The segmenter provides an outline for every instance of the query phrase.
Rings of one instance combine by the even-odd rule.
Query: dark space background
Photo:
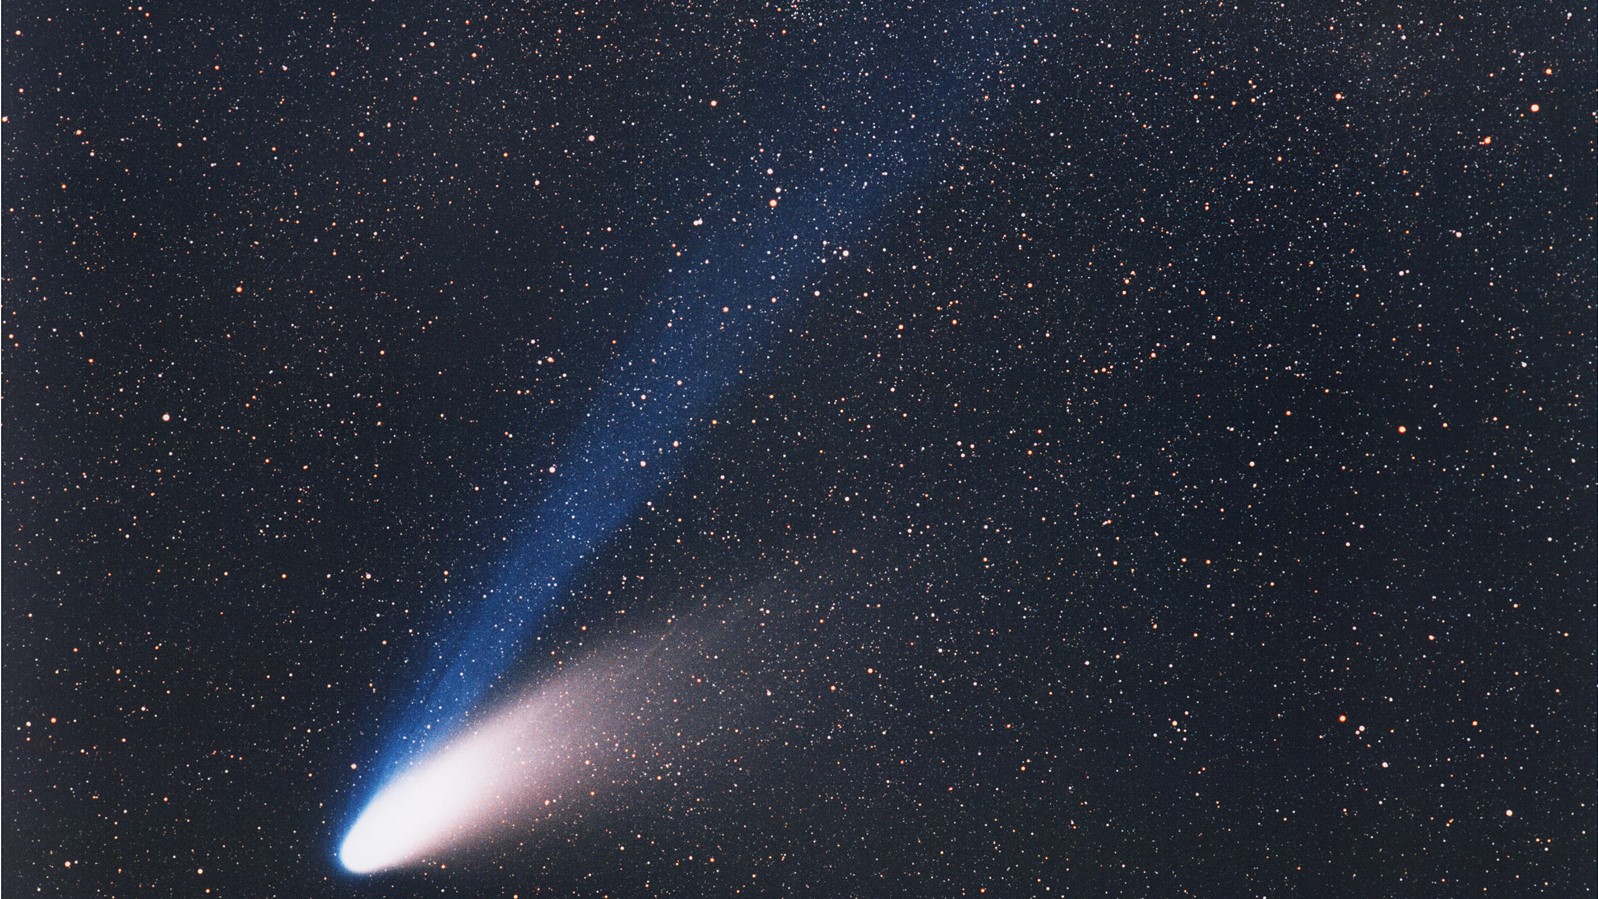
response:
[[[1591,895],[1595,889],[1593,11],[1579,6],[1213,3],[1175,7],[708,2],[616,4],[67,4],[13,0],[4,14],[4,799],[3,890],[19,896],[1053,895]],[[859,236],[806,279],[812,305],[756,376],[725,396],[694,458],[608,543],[529,650],[526,674],[693,609],[706,677],[779,688],[772,703],[725,702],[663,677],[661,696],[730,711],[712,746],[682,741],[660,786],[617,789],[517,840],[371,879],[341,873],[333,850],[359,796],[350,767],[381,751],[393,702],[487,570],[693,229],[705,196],[754,198],[762,148],[799,132],[866,142],[900,116],[857,82],[902,70],[964,28],[1000,50],[939,112],[951,137]]]

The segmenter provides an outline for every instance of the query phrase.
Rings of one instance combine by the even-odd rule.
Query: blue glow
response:
[[[708,422],[741,385],[764,370],[816,296],[815,286],[825,264],[860,262],[859,242],[947,149],[957,120],[974,105],[986,73],[998,69],[992,36],[948,38],[946,45],[914,49],[921,70],[872,68],[874,44],[897,39],[856,21],[857,49],[827,62],[824,74],[804,76],[825,90],[849,97],[852,110],[871,110],[870,120],[839,120],[837,131],[809,122],[772,135],[735,190],[717,205],[679,211],[688,248],[606,377],[577,429],[566,441],[539,501],[509,541],[491,582],[462,621],[441,629],[435,653],[395,726],[369,789],[380,788],[427,749],[450,737],[521,656],[557,597],[580,585],[584,566],[675,473],[704,436]],[[989,24],[974,12],[954,18],[981,28]],[[779,167],[778,178],[766,177],[767,164]]]

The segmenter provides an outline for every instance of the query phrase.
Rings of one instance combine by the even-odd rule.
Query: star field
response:
[[[7,4],[3,37],[4,891],[23,896],[888,896],[1592,895],[1595,879],[1594,225],[1593,11],[1501,3],[1449,11],[1390,4],[1124,6],[802,2],[527,4],[454,5]],[[370,878],[340,869],[337,845],[417,722],[441,670],[481,679],[437,726],[540,687],[581,696],[552,784],[491,838]],[[573,539],[558,573],[542,541],[557,531]]]

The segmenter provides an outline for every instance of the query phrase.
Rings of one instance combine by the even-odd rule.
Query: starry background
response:
[[[274,6],[183,2],[98,6],[8,2],[4,28],[4,877],[8,895],[993,895],[1591,895],[1595,889],[1593,15],[1583,6],[1215,3],[1145,10],[1110,4],[641,3]],[[676,623],[651,699],[686,711],[657,725],[644,767],[510,840],[375,879],[343,875],[332,856],[405,695],[488,580],[565,445],[685,257],[758,243],[767,200],[823,182],[828,159],[927,142],[845,235],[804,234],[812,265],[781,289],[802,308],[779,335],[747,347],[751,370],[687,427],[697,447],[565,587],[511,679],[523,683],[608,644]]]

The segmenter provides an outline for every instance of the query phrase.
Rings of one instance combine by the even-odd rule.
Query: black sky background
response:
[[[186,3],[108,7],[11,2],[4,12],[4,890],[22,895],[979,895],[1590,895],[1594,890],[1593,24],[1591,10],[1539,5],[1222,4],[1165,8],[728,3],[293,7]],[[869,141],[899,116],[856,80],[902,72],[963,26],[989,36],[1004,52],[943,107],[956,137],[851,249],[825,248],[812,311],[710,428],[700,454],[608,546],[528,653],[527,678],[679,614],[700,623],[705,677],[778,690],[769,705],[705,693],[663,675],[661,693],[728,716],[709,743],[670,746],[671,775],[649,791],[629,782],[520,838],[417,870],[362,880],[340,873],[332,853],[360,795],[351,768],[380,751],[395,700],[538,495],[540,479],[707,209],[766,197],[765,162],[796,133]],[[825,162],[789,157],[775,184]]]

